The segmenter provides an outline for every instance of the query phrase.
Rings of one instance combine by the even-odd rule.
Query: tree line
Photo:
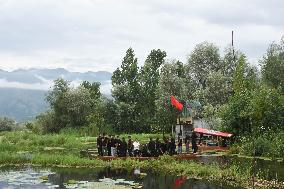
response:
[[[164,129],[169,132],[172,125],[175,125],[177,112],[169,103],[170,96],[174,95],[177,99],[192,100],[198,100],[202,106],[202,110],[196,115],[206,120],[212,128],[225,130],[240,135],[245,135],[255,132],[263,132],[269,130],[284,130],[284,41],[284,37],[278,43],[274,42],[270,44],[265,54],[260,60],[261,69],[249,63],[244,53],[229,46],[221,53],[219,48],[213,43],[205,42],[198,44],[188,56],[185,63],[175,59],[168,59],[165,51],[158,49],[151,50],[142,67],[138,67],[138,60],[133,49],[128,48],[120,66],[113,72],[112,81],[112,99],[105,98],[100,92],[100,83],[92,83],[85,81],[78,87],[71,86],[69,82],[61,78],[55,80],[52,90],[48,92],[46,99],[50,106],[50,110],[38,116],[33,124],[27,126],[32,129],[47,132],[58,132],[63,129],[72,128],[82,128],[96,132],[139,133],[160,132]]]

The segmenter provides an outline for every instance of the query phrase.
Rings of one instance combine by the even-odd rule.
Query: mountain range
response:
[[[14,119],[20,122],[33,119],[37,115],[49,108],[44,99],[47,91],[51,89],[54,80],[61,77],[71,82],[71,85],[75,86],[79,85],[82,81],[97,82],[101,82],[101,90],[102,94],[106,96],[110,96],[111,84],[111,79],[112,73],[104,71],[92,72],[91,71],[83,73],[79,72],[71,72],[67,70],[62,68],[52,69],[19,69],[12,71],[6,71],[0,69],[0,116],[6,116]]]

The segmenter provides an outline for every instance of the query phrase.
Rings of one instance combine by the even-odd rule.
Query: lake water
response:
[[[136,169],[132,171],[128,171],[123,169],[99,168],[94,169],[80,168],[43,168],[21,167],[23,168],[15,167],[3,167],[0,172],[0,189],[22,189],[35,188],[39,189],[52,188],[86,188],[109,189],[129,189],[133,188],[154,189],[234,189],[240,187],[233,187],[201,180],[197,180],[184,177],[177,177],[173,176],[148,173],[147,175],[142,173],[141,169]]]
[[[198,180],[180,176],[180,177],[169,175],[146,172],[138,168],[133,170],[106,168],[47,168],[26,166],[24,167],[4,167],[0,168],[0,189],[20,189],[36,188],[40,189],[51,188],[86,188],[109,189],[129,189],[133,188],[154,189],[235,189],[241,187],[235,186],[230,186],[220,183],[210,182],[203,180]],[[279,181],[284,181],[284,162],[275,161],[257,160],[256,169],[257,174],[264,179],[269,180],[276,179]],[[219,157],[209,156],[207,157],[202,157],[193,161],[196,161],[208,164],[217,163],[222,166],[229,164],[236,164],[244,166],[252,166],[252,159],[232,157]]]

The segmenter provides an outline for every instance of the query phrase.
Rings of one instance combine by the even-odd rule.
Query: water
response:
[[[191,179],[186,177],[178,177],[166,175],[161,175],[152,173],[144,174],[139,168],[132,171],[128,171],[123,169],[99,168],[94,169],[82,168],[53,168],[49,169],[45,168],[17,167],[5,167],[0,170],[0,189],[22,189],[35,188],[39,189],[52,188],[87,188],[110,189],[129,189],[133,188],[152,189],[234,189],[240,187],[234,187],[223,185],[219,183],[207,182],[207,181]]]
[[[147,172],[138,168],[130,171],[124,169],[100,168],[91,169],[87,168],[44,168],[27,166],[25,167],[4,167],[0,168],[0,189],[21,189],[36,188],[40,189],[51,188],[87,188],[110,189],[129,189],[133,188],[154,189],[230,189],[241,188],[225,185],[221,183],[210,182],[203,180],[198,180],[180,176],[180,177]],[[267,180],[273,180],[284,181],[284,162],[262,160],[258,159],[256,163],[256,170],[258,177]],[[252,166],[252,159],[234,157],[216,156],[204,156],[193,161],[201,162],[207,164],[217,163],[221,166],[225,166],[228,164],[238,164],[244,166]]]

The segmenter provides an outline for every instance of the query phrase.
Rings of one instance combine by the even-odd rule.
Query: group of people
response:
[[[119,136],[109,135],[104,134],[97,137],[97,141],[98,155],[101,156],[113,156],[124,157],[128,156],[133,157],[157,157],[164,154],[173,155],[178,154],[182,154],[182,147],[184,142],[186,148],[185,152],[188,153],[190,152],[190,142],[192,149],[193,153],[196,153],[198,149],[197,142],[197,136],[195,132],[192,132],[191,136],[187,135],[183,140],[179,135],[177,142],[174,137],[164,137],[162,141],[158,138],[154,139],[150,137],[150,139],[148,143],[141,145],[137,138],[134,141],[130,135],[126,141],[125,137],[120,138]],[[176,149],[177,146],[177,151]]]

